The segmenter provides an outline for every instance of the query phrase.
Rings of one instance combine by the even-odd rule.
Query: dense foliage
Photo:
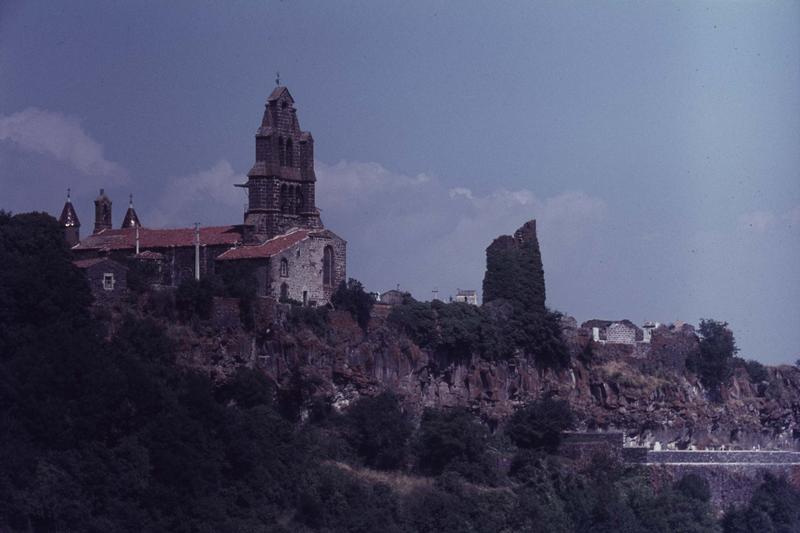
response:
[[[575,422],[573,413],[566,401],[549,398],[545,398],[534,402],[516,411],[508,421],[506,427],[506,432],[514,443],[521,449],[542,449],[553,452],[557,449],[560,443],[562,432],[573,428]]]
[[[563,368],[569,363],[569,354],[562,337],[560,322],[561,314],[547,310],[543,315],[530,314],[523,310],[515,311],[512,305],[504,301],[496,301],[480,307],[460,302],[446,303],[436,300],[432,302],[411,301],[393,307],[388,322],[407,335],[418,345],[454,359],[468,360],[474,353],[490,360],[508,359],[519,353],[532,356],[539,367],[547,368]]]
[[[215,385],[204,375],[175,364],[175,346],[159,321],[135,311],[117,321],[108,338],[100,334],[90,308],[91,297],[82,274],[72,266],[57,223],[46,215],[8,215],[0,212],[0,379],[0,530],[14,532],[80,531],[85,532],[373,532],[584,532],[719,532],[708,505],[708,492],[701,479],[684,479],[655,493],[643,472],[599,455],[586,469],[551,454],[553,432],[572,416],[564,405],[550,399],[523,407],[508,426],[492,433],[482,421],[466,410],[425,411],[417,428],[397,397],[387,394],[359,400],[339,415],[326,404],[310,406],[305,423],[286,416],[273,384],[260,371],[241,368],[225,384]],[[725,532],[795,531],[799,523],[800,495],[784,481],[769,477],[746,508],[732,511],[725,519]],[[502,457],[514,456],[512,467],[506,469]]]
[[[346,284],[343,280],[333,294],[331,298],[331,302],[334,308],[349,312],[361,327],[366,331],[370,318],[370,313],[374,303],[372,296],[365,292],[361,283],[351,277]]]
[[[748,533],[753,532],[776,533],[800,531],[800,493],[784,479],[767,474],[763,483],[754,493],[749,504],[743,508],[730,510],[725,517],[723,523],[725,533]]]
[[[698,375],[704,386],[708,387],[712,394],[718,398],[721,384],[728,380],[732,372],[734,356],[738,350],[736,346],[734,336],[727,323],[709,319],[702,319],[699,326],[700,342],[698,354],[687,358],[686,365],[688,369]]]

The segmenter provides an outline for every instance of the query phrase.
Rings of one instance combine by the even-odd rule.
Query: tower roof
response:
[[[80,223],[76,212],[72,204],[69,190],[68,189],[67,197],[59,219],[60,224],[65,227],[80,227]]]
[[[289,100],[294,104],[294,100],[289,92],[287,87],[278,85],[275,88],[269,96],[267,101],[270,102],[277,100],[285,93]]]
[[[104,202],[111,203],[111,202],[110,198],[106,195],[104,190],[102,187],[99,191],[99,196],[95,199],[95,203],[99,203]]]
[[[130,197],[128,210],[127,210],[123,220],[121,228],[125,228],[142,227],[142,226],[133,205],[132,194]]]

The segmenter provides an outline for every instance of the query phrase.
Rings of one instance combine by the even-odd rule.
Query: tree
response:
[[[732,331],[728,327],[728,323],[709,319],[701,319],[699,330],[700,338],[699,349],[696,354],[687,358],[686,365],[688,369],[698,375],[703,385],[708,387],[714,397],[719,397],[720,387],[731,375],[733,357],[738,351]]]
[[[408,414],[403,410],[398,397],[389,392],[384,392],[375,397],[362,397],[347,411],[344,420],[347,427],[346,436],[351,445],[364,460],[367,465],[376,468],[386,470],[401,468],[405,461],[408,440],[412,432],[412,427]]]
[[[468,410],[460,408],[441,411],[430,409],[424,411],[418,433],[417,451],[420,471],[427,474],[438,475],[447,470],[453,470],[474,481],[480,482],[492,480],[492,473],[486,462],[486,454],[488,443],[488,431]]]
[[[514,443],[520,448],[527,449],[542,449],[551,453],[556,451],[561,441],[561,432],[572,428],[574,424],[574,416],[568,402],[551,398],[537,400],[518,410],[511,416],[506,425],[506,432]]]
[[[350,278],[346,284],[343,280],[334,293],[331,298],[331,302],[335,308],[347,311],[352,315],[362,329],[366,331],[370,318],[371,309],[374,303],[372,296],[365,292],[361,283],[357,280]]]

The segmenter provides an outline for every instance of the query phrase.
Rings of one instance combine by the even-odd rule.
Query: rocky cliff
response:
[[[561,325],[572,355],[569,367],[562,370],[541,370],[523,356],[492,362],[473,355],[446,356],[422,349],[392,327],[376,312],[366,334],[346,312],[330,311],[327,324],[315,326],[292,320],[290,307],[265,300],[258,307],[256,332],[245,332],[238,324],[236,303],[217,299],[214,319],[200,326],[173,326],[172,334],[179,342],[182,362],[204,369],[222,381],[240,364],[261,368],[272,378],[283,396],[294,400],[301,411],[321,400],[341,409],[362,395],[373,395],[386,388],[397,392],[416,413],[427,407],[465,406],[481,414],[491,426],[527,401],[551,394],[570,401],[584,429],[623,429],[630,444],[670,447],[794,448],[800,433],[800,370],[790,366],[767,367],[767,379],[755,384],[743,367],[738,368],[722,389],[722,400],[714,403],[696,377],[684,370],[684,360],[699,346],[691,328],[659,328],[648,345],[599,344],[591,341],[590,332],[577,327],[573,319],[565,318]]]

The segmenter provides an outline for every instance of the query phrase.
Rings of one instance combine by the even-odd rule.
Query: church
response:
[[[102,189],[95,201],[95,218],[92,234],[80,240],[80,223],[69,194],[59,220],[78,263],[84,265],[115,262],[124,266],[145,266],[155,286],[176,287],[183,281],[221,273],[226,269],[253,274],[257,282],[258,295],[283,300],[295,300],[309,306],[328,304],[334,290],[346,277],[346,241],[324,227],[316,204],[313,141],[311,133],[300,130],[294,100],[286,87],[277,86],[268,98],[262,120],[255,136],[255,163],[249,172],[247,183],[231,185],[245,189],[248,198],[243,223],[237,225],[172,229],[154,229],[143,226],[134,208],[132,199],[119,229],[112,228],[112,202]],[[114,272],[108,272],[106,287],[120,287],[114,281]]]

